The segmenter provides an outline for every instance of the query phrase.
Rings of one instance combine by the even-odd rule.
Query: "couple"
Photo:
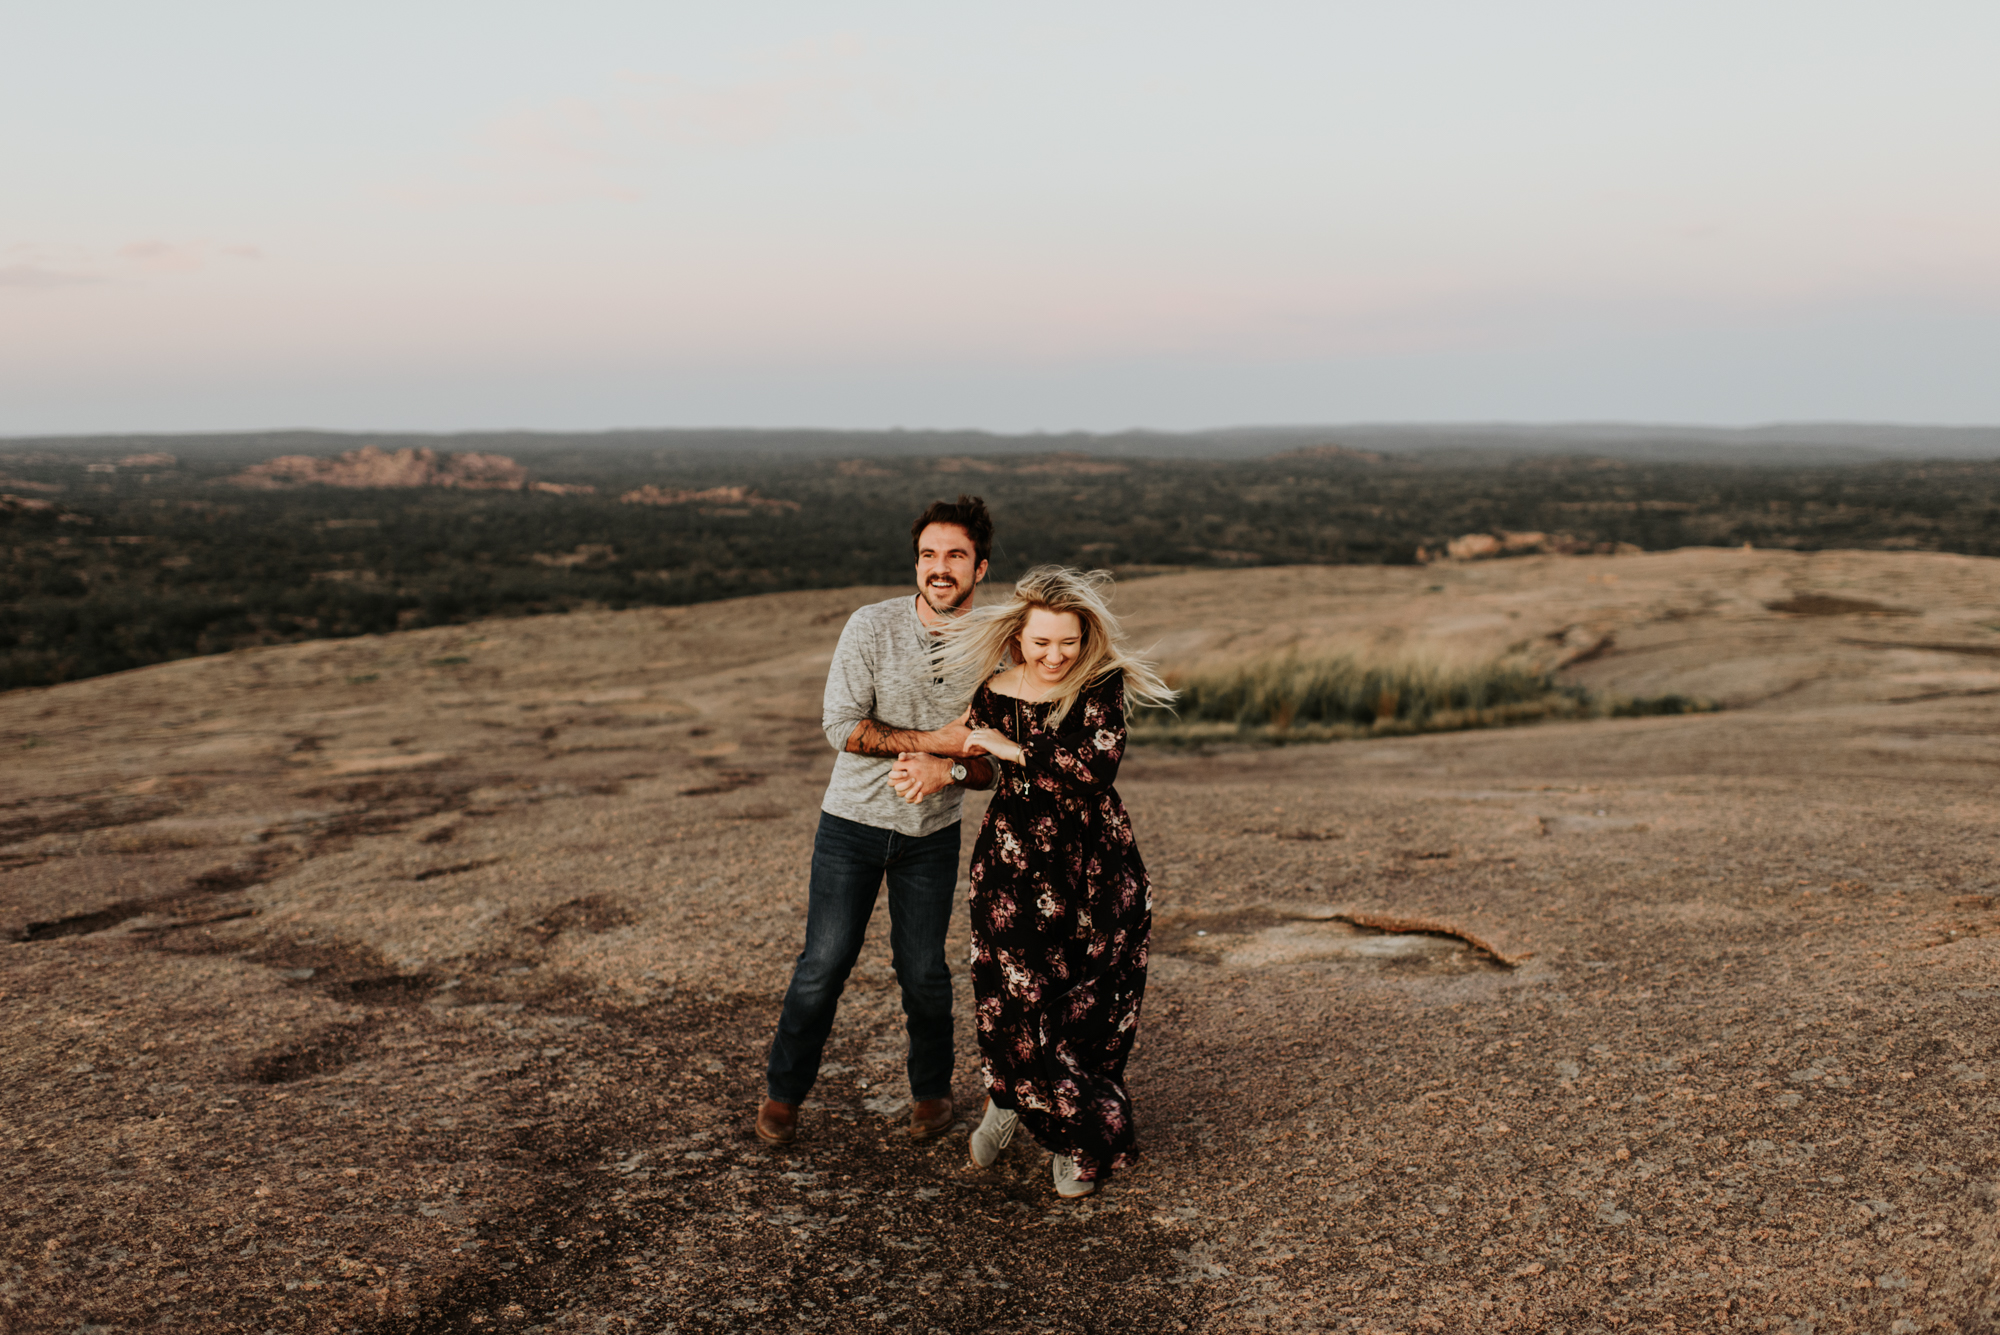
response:
[[[970,900],[976,1021],[988,1101],[969,1148],[975,1166],[989,1168],[1020,1126],[1052,1153],[1055,1190],[1066,1198],[1086,1196],[1136,1158],[1134,1118],[1123,1080],[1143,994],[1151,919],[1149,882],[1113,782],[1124,747],[1126,702],[1165,702],[1173,696],[1148,665],[1127,652],[1100,592],[1104,577],[1047,566],[1028,572],[1002,607],[971,610],[987,568],[993,525],[979,497],[930,505],[912,527],[919,592],[859,609],[844,627],[829,675],[822,722],[838,754],[814,845],[806,934],[771,1048],[757,1135],[774,1143],[792,1142],[847,977],[858,956],[879,889],[887,876],[893,958],[908,1024],[912,1137],[927,1138],[953,1125],[952,985],[943,950],[958,868],[960,788],[995,789],[972,855]]]

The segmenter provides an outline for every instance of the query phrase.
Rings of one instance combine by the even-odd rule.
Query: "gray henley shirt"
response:
[[[965,707],[935,674],[932,637],[917,614],[914,595],[905,595],[858,609],[844,626],[829,671],[823,703],[823,727],[830,744],[839,752],[821,810],[852,821],[913,836],[929,835],[960,820],[961,790],[954,784],[916,804],[907,803],[887,782],[895,759],[846,752],[846,744],[857,723],[869,717],[892,729],[932,731],[952,721]]]

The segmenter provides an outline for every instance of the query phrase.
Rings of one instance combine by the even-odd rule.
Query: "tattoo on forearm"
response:
[[[856,727],[845,748],[848,752],[866,755],[892,757],[904,752],[924,751],[925,733],[911,730],[892,730],[872,719],[863,719]]]

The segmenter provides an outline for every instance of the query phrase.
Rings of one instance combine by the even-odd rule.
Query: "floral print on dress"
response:
[[[972,702],[969,726],[993,728],[1024,747],[1024,764],[997,763],[994,793],[972,851],[970,900],[975,1014],[988,1091],[998,1106],[1014,1109],[1036,1142],[1073,1160],[1080,1181],[1101,1181],[1137,1160],[1136,1128],[1124,1078],[1144,994],[1151,915],[1150,882],[1114,783],[1126,740],[1122,674],[1115,673],[1084,688],[1056,732],[1049,727],[1050,705],[1001,696],[983,685]]]

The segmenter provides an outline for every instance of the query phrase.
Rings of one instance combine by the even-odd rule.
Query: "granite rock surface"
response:
[[[1135,637],[1185,667],[1291,646],[1533,652],[1595,690],[1716,697],[1725,712],[1270,749],[1133,752],[1119,784],[1154,876],[1157,919],[1146,1017],[1131,1073],[1146,1160],[1090,1201],[1058,1203],[1042,1155],[1019,1143],[987,1174],[965,1165],[979,1077],[962,995],[958,1127],[935,1142],[907,1139],[900,1007],[878,916],[795,1147],[774,1152],[749,1134],[767,1040],[802,929],[807,855],[831,755],[817,726],[820,679],[845,614],[894,590],[803,593],[680,609],[578,614],[244,652],[0,697],[0,1033],[0,1329],[7,1331],[1461,1331],[1975,1331],[2000,1323],[2000,871],[2000,562],[1917,554],[1685,552],[1390,569],[1312,568],[1161,575],[1118,590]],[[1428,921],[1476,937],[1363,929],[1340,915]]]

